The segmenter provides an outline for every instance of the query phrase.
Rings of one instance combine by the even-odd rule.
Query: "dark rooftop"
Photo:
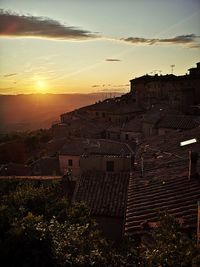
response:
[[[127,191],[128,182],[129,178],[129,173],[114,173],[110,174],[100,173],[87,173],[82,176],[79,182],[75,191],[74,201],[79,202],[85,202],[91,210],[92,215],[104,216],[108,216],[123,217],[124,216]]]
[[[144,232],[142,225],[147,222],[150,226],[158,221],[158,215],[159,211],[166,210],[177,218],[182,220],[182,226],[186,228],[189,227],[196,227],[197,217],[197,201],[200,200],[200,180],[192,178],[188,180],[188,170],[189,162],[188,151],[190,150],[198,152],[200,151],[200,127],[192,130],[166,135],[164,137],[158,136],[146,139],[145,141],[141,143],[136,155],[136,165],[135,170],[131,176],[128,191],[126,215],[125,232],[127,234],[132,234]],[[180,142],[193,138],[197,138],[197,143],[183,147],[180,146]],[[142,173],[141,157],[143,157],[144,166],[143,177]],[[200,159],[197,166],[198,172],[200,169]]]
[[[157,127],[158,128],[162,128],[179,129],[191,129],[195,128],[200,125],[200,121],[199,123],[196,119],[195,121],[195,117],[183,115],[166,115],[158,122]]]
[[[129,146],[125,143],[115,141],[111,140],[101,139],[75,139],[68,141],[61,150],[60,153],[62,155],[82,155],[87,152],[88,154],[103,155],[115,155],[119,156],[123,154],[124,155],[129,155],[133,152]]]

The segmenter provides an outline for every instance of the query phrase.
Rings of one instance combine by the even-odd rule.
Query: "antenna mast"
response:
[[[171,70],[171,74],[173,74],[174,69],[175,65],[173,63],[171,66],[170,64]]]

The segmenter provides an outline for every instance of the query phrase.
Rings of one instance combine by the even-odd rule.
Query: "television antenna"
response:
[[[170,64],[171,70],[171,74],[173,74],[174,69],[175,65],[173,63],[171,66]]]

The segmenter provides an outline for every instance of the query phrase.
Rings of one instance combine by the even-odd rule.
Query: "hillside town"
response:
[[[107,238],[114,240],[121,240],[123,236],[133,236],[140,238],[158,225],[158,213],[162,210],[166,210],[178,220],[184,231],[199,230],[198,207],[197,203],[200,199],[200,161],[197,160],[200,148],[200,61],[194,67],[189,69],[187,74],[180,76],[172,74],[163,75],[159,74],[141,76],[130,80],[130,91],[122,96],[110,98],[95,103],[60,115],[60,121],[53,123],[51,128],[52,138],[45,146],[45,154],[30,163],[24,164],[9,162],[0,166],[0,178],[39,179],[60,179],[65,181],[66,193],[72,202],[83,202],[87,204],[93,217],[95,218]]]

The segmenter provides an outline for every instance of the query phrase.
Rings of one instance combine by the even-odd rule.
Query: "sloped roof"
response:
[[[128,189],[127,204],[125,226],[125,234],[131,234],[142,233],[144,230],[142,224],[147,223],[150,225],[158,220],[158,215],[159,211],[166,210],[177,218],[183,221],[183,227],[196,227],[197,217],[197,201],[200,200],[200,180],[194,178],[188,181],[188,168],[189,164],[188,155],[188,150],[199,152],[200,150],[200,128],[173,134],[166,135],[162,137],[157,136],[152,138],[147,139],[142,143],[141,143],[136,155],[136,169],[131,176]],[[194,144],[183,147],[180,146],[180,141],[196,138],[198,142]],[[143,178],[142,175],[141,157],[143,157],[144,166]],[[198,169],[200,172],[200,159],[198,162]]]
[[[85,107],[89,110],[100,111],[107,111],[111,109],[116,105],[115,100],[116,99],[107,99],[103,101],[101,101],[99,102],[94,104],[87,107]]]
[[[133,152],[129,146],[125,143],[115,141],[111,140],[101,139],[75,139],[67,142],[61,150],[59,155],[82,155],[85,153],[99,155],[128,155]]]
[[[165,104],[154,104],[151,109],[146,112],[143,116],[143,122],[148,122],[146,123],[154,124],[158,123],[161,119],[162,118],[167,115],[171,115],[176,116],[174,115],[179,115],[181,114],[180,111],[176,110],[173,110],[169,105]]]
[[[128,193],[128,197],[126,213],[126,217],[125,230],[126,234],[138,232],[142,232],[142,225],[146,222],[150,224],[158,221],[158,215],[160,211],[166,210],[172,215],[179,219],[183,219],[183,227],[196,227],[197,217],[197,202],[200,198],[200,181],[194,180],[195,179],[188,180],[187,172],[183,172],[183,173],[167,179],[163,178],[155,180],[150,181],[146,184],[139,181],[133,177],[131,177],[130,182]]]
[[[49,175],[55,175],[55,173],[60,174],[59,161],[57,157],[43,157],[39,159],[30,164],[29,166],[31,170],[31,174],[34,175],[44,175],[42,176]]]
[[[166,115],[158,122],[157,127],[158,128],[162,128],[179,129],[191,129],[195,128],[199,125],[200,125],[195,118],[191,116],[181,115]]]
[[[129,176],[129,173],[114,173],[110,174],[100,173],[87,173],[82,175],[80,180],[75,191],[74,201],[79,202],[85,202],[91,210],[91,215],[107,216],[124,217],[125,206]]]

